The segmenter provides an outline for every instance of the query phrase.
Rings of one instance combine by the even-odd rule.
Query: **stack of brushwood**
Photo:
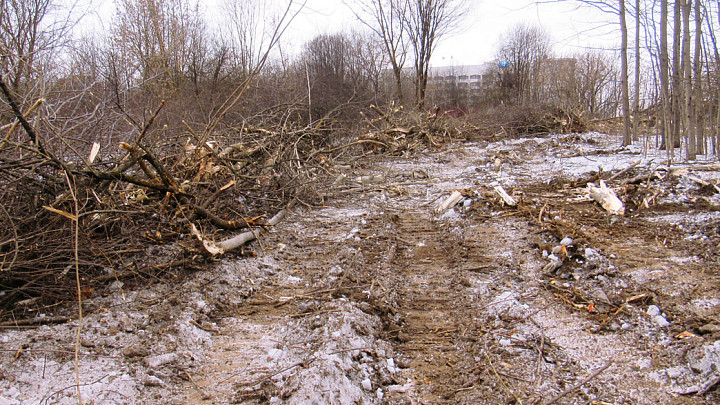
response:
[[[141,106],[128,113],[120,104],[78,104],[64,112],[61,102],[43,110],[43,106],[53,102],[20,100],[0,79],[0,96],[6,109],[0,112],[0,277],[0,320],[35,315],[51,304],[100,294],[113,284],[160,278],[192,269],[204,268],[214,259],[231,251],[243,253],[243,246],[279,221],[289,204],[318,204],[326,187],[337,175],[334,167],[370,153],[397,154],[440,145],[459,132],[444,117],[429,113],[407,113],[398,108],[372,108],[366,113],[372,115],[359,136],[354,136],[330,116],[308,124],[288,118],[301,115],[292,111],[281,111],[251,120],[236,115],[228,119],[229,107],[220,107],[206,122],[192,123],[178,117],[178,100],[172,112],[164,112],[166,102],[158,100],[152,111]]]
[[[331,126],[325,120],[311,125],[254,127],[244,123],[236,127],[214,123],[194,126],[183,122],[185,130],[170,134],[163,121],[163,102],[141,122],[127,126],[122,134],[105,138],[100,142],[81,140],[69,131],[63,134],[52,122],[34,117],[33,109],[22,108],[9,89],[3,88],[3,96],[9,111],[4,111],[0,142],[0,313],[0,319],[25,317],[42,312],[51,304],[99,294],[113,283],[155,279],[208,265],[214,257],[240,247],[279,220],[281,212],[293,201],[313,201],[314,195],[313,182],[322,177],[324,153],[317,153],[327,147]],[[221,250],[214,249],[213,240],[232,239],[243,236]]]
[[[562,134],[567,133],[579,133],[588,131],[587,124],[580,111],[573,109],[568,109],[554,106],[540,105],[523,106],[503,105],[488,113],[483,121],[482,126],[488,129],[494,134],[504,134],[504,136],[511,136],[544,135],[554,133]]]
[[[372,109],[378,117],[367,119],[368,132],[359,137],[360,142],[364,142],[367,148],[376,149],[391,155],[401,155],[409,151],[416,151],[428,148],[438,147],[450,140],[456,138],[461,131],[457,127],[453,126],[449,118],[434,112],[407,112],[400,108],[392,106],[385,111],[373,105]]]

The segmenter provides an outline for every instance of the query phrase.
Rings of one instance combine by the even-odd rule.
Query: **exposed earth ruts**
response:
[[[172,283],[165,281],[127,290],[117,285],[86,303],[80,373],[84,398],[99,403],[166,403],[219,404],[229,403],[546,404],[708,404],[718,402],[717,381],[720,377],[720,280],[718,253],[719,199],[681,171],[639,184],[619,181],[661,169],[661,156],[645,156],[640,149],[617,148],[617,140],[601,133],[450,145],[408,157],[385,157],[333,169],[349,179],[327,190],[323,207],[296,206],[285,220],[248,249],[249,256],[224,258],[210,271],[188,273]],[[1,332],[0,403],[76,403],[71,352],[76,323]],[[592,179],[599,165],[615,173],[639,159],[645,162],[613,183],[628,206],[625,217],[614,217],[586,197],[580,185]],[[502,185],[521,202],[518,207],[504,207],[492,186]],[[461,190],[465,198],[452,209],[436,211],[436,207],[454,190]],[[546,268],[565,237],[567,257],[558,270]],[[690,169],[690,174],[715,183],[720,172]]]

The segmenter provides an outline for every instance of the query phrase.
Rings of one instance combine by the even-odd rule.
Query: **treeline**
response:
[[[656,1],[565,1],[602,10],[616,26],[621,40],[617,50],[598,50],[566,55],[553,48],[550,35],[537,27],[518,24],[503,35],[496,51],[497,60],[507,62],[482,73],[482,79],[470,85],[455,78],[438,83],[432,76],[430,61],[438,42],[462,25],[468,7],[483,7],[464,0],[346,0],[364,28],[359,31],[323,34],[303,44],[299,53],[288,54],[283,41],[293,33],[292,19],[305,5],[297,1],[230,1],[220,4],[222,21],[210,21],[195,0],[120,0],[104,35],[77,35],[85,25],[80,17],[51,0],[0,0],[0,67],[4,83],[35,122],[53,146],[73,154],[66,146],[75,143],[87,146],[99,141],[104,148],[124,139],[165,99],[165,106],[159,118],[163,140],[185,139],[218,124],[227,133],[247,125],[304,125],[328,119],[350,123],[369,105],[402,105],[407,109],[439,109],[474,113],[510,106],[545,106],[578,113],[587,119],[623,117],[625,144],[640,141],[641,122],[657,123],[658,147],[670,149],[682,146],[690,159],[699,154],[718,153],[720,117],[717,65],[720,61],[715,34],[719,12],[717,3],[698,0]],[[4,130],[15,120],[5,97],[0,107]]]

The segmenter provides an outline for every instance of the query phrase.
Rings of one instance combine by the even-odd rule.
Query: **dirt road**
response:
[[[286,220],[249,249],[256,257],[225,258],[211,271],[188,274],[179,283],[160,282],[126,291],[121,284],[88,302],[82,330],[83,346],[78,370],[83,398],[98,403],[225,403],[552,404],[717,404],[720,375],[720,285],[718,235],[720,198],[707,184],[717,184],[720,173],[708,165],[673,171],[660,155],[645,155],[640,148],[621,148],[607,135],[589,134],[448,145],[442,149],[405,157],[386,157],[333,168],[347,179],[329,188],[322,208],[296,207]],[[77,403],[72,345],[77,322],[1,333],[0,403]],[[586,197],[585,183],[602,177],[617,189],[627,208],[626,216],[612,216]],[[505,206],[492,188],[501,185],[520,202],[516,207]],[[441,202],[458,189],[464,196],[453,208],[437,211]],[[637,166],[611,181],[611,175],[637,162]]]

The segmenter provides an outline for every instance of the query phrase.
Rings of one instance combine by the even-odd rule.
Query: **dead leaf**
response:
[[[88,161],[91,165],[92,164],[96,158],[100,148],[100,144],[96,142],[94,142],[89,156]]]
[[[688,331],[685,331],[675,336],[677,339],[686,339],[694,337],[696,337],[696,335]]]
[[[84,300],[88,299],[92,297],[94,293],[94,288],[90,286],[83,286],[80,291],[81,297]]]

